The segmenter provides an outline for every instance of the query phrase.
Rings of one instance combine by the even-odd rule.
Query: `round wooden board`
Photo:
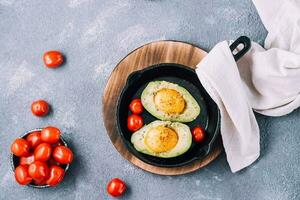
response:
[[[111,75],[106,86],[102,100],[103,106],[104,123],[112,143],[122,156],[135,165],[151,173],[162,175],[179,175],[192,172],[208,164],[216,158],[222,152],[222,145],[220,144],[206,157],[202,160],[197,161],[189,165],[180,167],[168,168],[158,167],[150,165],[140,160],[129,152],[123,143],[117,129],[116,110],[118,97],[126,82],[128,75],[134,71],[142,69],[155,64],[164,63],[176,63],[184,65],[194,69],[206,54],[206,52],[195,46],[185,43],[177,41],[156,41],[158,42],[153,42],[140,47],[129,54],[116,66]]]

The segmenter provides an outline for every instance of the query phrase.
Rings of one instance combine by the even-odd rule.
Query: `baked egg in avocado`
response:
[[[156,120],[147,125],[143,126],[142,128],[132,134],[131,138],[131,142],[136,150],[145,154],[163,158],[170,158],[178,156],[184,154],[190,147],[192,143],[192,137],[190,129],[187,125],[177,122],[164,121]]]
[[[157,118],[161,120],[175,121],[180,122],[190,122],[194,120],[200,113],[200,107],[197,102],[191,94],[184,88],[176,84],[165,81],[154,81],[149,83],[143,91],[141,96],[141,100],[144,107],[147,111]]]

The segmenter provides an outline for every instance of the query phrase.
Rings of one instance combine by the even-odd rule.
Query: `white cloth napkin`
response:
[[[253,42],[251,50],[236,64],[229,48],[229,44],[225,41],[216,45],[210,52],[197,66],[196,72],[200,80],[204,87],[219,107],[221,114],[221,133],[224,147],[229,165],[232,171],[235,172],[253,163],[259,156],[260,149],[259,140],[259,129],[254,115],[252,109],[265,115],[274,116],[279,116],[287,114],[300,106],[300,1],[286,0],[253,0],[254,3],[265,26],[268,31],[268,35],[265,41],[265,46],[266,50],[258,44]]]

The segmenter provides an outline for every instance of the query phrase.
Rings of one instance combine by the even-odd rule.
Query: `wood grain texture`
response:
[[[156,167],[148,164],[140,160],[130,153],[124,145],[120,136],[119,135],[117,128],[116,112],[117,102],[120,93],[124,86],[129,74],[133,72],[155,64],[164,63],[176,63],[184,65],[194,69],[206,54],[206,52],[190,44],[176,41],[156,41],[158,42],[153,42],[140,47],[129,54],[116,66],[111,75],[106,86],[102,100],[103,106],[104,123],[108,134],[113,144],[122,156],[135,165],[149,172],[162,175],[180,175],[192,172],[208,164],[218,156],[222,150],[222,146],[218,145],[209,155],[202,160],[198,161],[186,166],[171,168]]]

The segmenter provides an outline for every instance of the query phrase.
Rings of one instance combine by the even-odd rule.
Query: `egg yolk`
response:
[[[165,89],[167,88],[157,91],[157,92],[154,96],[154,103],[157,109],[167,114],[179,114],[183,112],[185,108],[185,101],[184,99],[179,92],[173,89]]]
[[[147,147],[155,153],[159,153],[166,152],[174,148],[176,145],[178,141],[178,136],[176,132],[172,129],[164,126],[158,126],[153,128],[148,131],[145,137],[145,143]]]

